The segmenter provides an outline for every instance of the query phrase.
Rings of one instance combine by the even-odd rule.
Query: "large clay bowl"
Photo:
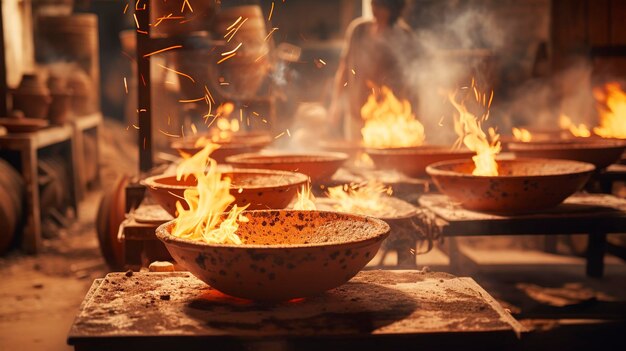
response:
[[[367,149],[367,152],[378,169],[394,169],[410,177],[417,178],[426,176],[426,167],[431,164],[442,161],[460,159],[466,159],[471,160],[473,153],[466,149],[459,149],[455,150],[448,146],[431,145],[426,146],[403,148],[375,149]]]
[[[364,150],[364,148],[359,141],[339,140],[326,140],[324,141],[320,141],[318,145],[322,150],[332,152],[337,152],[344,153],[348,155],[350,159],[356,159],[359,155],[360,152]]]
[[[445,161],[428,166],[427,171],[441,192],[447,195],[466,209],[492,213],[509,214],[529,213],[553,207],[559,204],[569,196],[582,188],[588,180],[595,168],[592,164],[567,160],[545,159],[498,160],[500,176],[473,176],[474,165],[472,161],[462,160]]]
[[[220,144],[220,148],[216,150],[211,154],[211,158],[215,159],[219,163],[224,163],[226,158],[230,156],[246,153],[251,153],[260,151],[271,143],[272,139],[268,135],[255,133],[253,134],[236,134],[227,140],[219,140],[214,143]],[[189,138],[191,139],[178,140],[171,143],[170,148],[190,154],[194,154],[202,150],[204,146],[195,146],[197,138]]]
[[[326,152],[316,152],[307,154],[291,153],[267,153],[269,154],[255,153],[243,154],[227,157],[226,162],[238,168],[257,168],[288,171],[299,172],[308,175],[313,183],[318,184],[329,180],[348,158],[346,154],[342,153]]]
[[[355,275],[374,257],[383,241],[389,235],[389,226],[381,220],[369,217],[333,212],[281,210],[243,212],[250,221],[240,223],[237,233],[244,243],[240,245],[219,245],[177,238],[170,234],[174,222],[165,223],[157,229],[156,235],[163,242],[176,262],[200,279],[223,293],[237,297],[255,300],[280,301],[317,295],[345,283]]]
[[[509,149],[518,157],[535,158],[563,159],[591,163],[595,165],[599,170],[619,161],[626,148],[626,141],[593,138],[593,139],[576,138],[561,141],[541,142],[513,142],[509,144]]]
[[[271,209],[281,209],[287,207],[302,186],[307,184],[309,178],[303,174],[292,172],[263,170],[257,169],[236,169],[222,174],[231,178],[232,182],[230,193],[235,197],[235,204],[239,206],[250,204],[248,209],[252,210]],[[182,200],[185,189],[197,186],[197,180],[192,175],[185,179],[177,180],[175,175],[158,175],[146,179],[142,182],[148,189],[153,198],[171,215],[176,216],[176,202],[181,201],[187,209],[187,205]]]

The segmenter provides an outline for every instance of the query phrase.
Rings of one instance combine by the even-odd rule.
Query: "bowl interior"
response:
[[[303,154],[284,154],[243,154],[230,157],[228,161],[240,163],[258,164],[271,163],[302,163],[323,162],[344,160],[347,159],[347,155],[339,153],[325,153]]]
[[[278,248],[293,247],[304,247],[324,245],[332,245],[365,241],[375,238],[381,235],[386,235],[389,231],[389,226],[381,220],[369,217],[333,212],[315,211],[279,210],[264,210],[260,211],[247,211],[242,214],[248,218],[248,222],[241,222],[236,232],[243,241],[243,245],[223,245],[243,248],[256,247]],[[202,246],[209,244],[183,239],[175,238],[168,233],[170,240]],[[169,222],[168,232],[174,222]]]
[[[384,148],[380,149],[376,148],[368,148],[367,152],[372,154],[391,155],[405,155],[428,154],[473,154],[470,150],[463,148],[459,149],[455,149],[450,146],[440,145],[423,145],[425,146],[410,147],[388,148]]]
[[[236,170],[222,173],[222,178],[227,177],[232,180],[231,187],[248,189],[253,188],[260,188],[277,187],[307,182],[308,177],[300,173],[281,171],[270,171],[258,170],[254,171]],[[192,187],[197,185],[197,180],[195,176],[191,175],[180,180],[176,180],[176,176],[172,175],[168,176],[161,176],[153,177],[148,185],[156,187],[164,186],[166,187],[183,188]]]
[[[590,164],[581,162],[551,159],[517,159],[515,160],[498,160],[498,177],[508,177],[541,176],[558,175],[593,171],[595,167]],[[473,161],[446,161],[429,166],[430,173],[438,174],[458,174],[471,176],[475,166]]]

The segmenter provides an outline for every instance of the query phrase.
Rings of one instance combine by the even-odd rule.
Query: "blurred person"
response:
[[[332,100],[329,112],[329,125],[333,131],[343,130],[344,137],[349,140],[361,140],[360,131],[363,124],[360,111],[373,89],[384,85],[390,88],[398,98],[410,100],[402,64],[402,56],[412,57],[413,37],[411,28],[400,18],[405,7],[405,0],[371,0],[373,19],[358,18],[352,21],[347,30],[345,43],[341,56],[338,70],[335,77]]]

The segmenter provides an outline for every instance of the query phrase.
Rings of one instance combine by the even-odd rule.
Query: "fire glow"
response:
[[[185,209],[179,200],[176,205],[177,215],[172,232],[173,235],[180,238],[203,241],[207,243],[222,244],[243,244],[236,232],[240,222],[244,222],[248,219],[240,214],[248,207],[246,206],[240,208],[235,205],[229,210],[228,209],[235,200],[234,196],[230,194],[231,179],[223,176],[217,169],[217,162],[210,157],[211,153],[220,147],[215,144],[208,144],[204,149],[183,161],[176,169],[176,177],[177,181],[193,175],[197,180],[197,186],[184,190],[184,200],[190,209]]]
[[[626,139],[626,93],[621,88],[619,83],[607,83],[603,88],[595,88],[593,92],[595,98],[598,103],[599,122],[599,126],[593,129],[594,133],[604,138],[613,138]]]
[[[458,103],[456,99],[456,92],[450,93],[448,97],[450,102],[458,112],[455,116],[455,130],[459,138],[457,142],[457,147],[462,143],[470,150],[476,153],[472,158],[476,167],[471,174],[478,176],[498,176],[498,165],[495,158],[497,154],[501,151],[501,146],[498,135],[493,128],[489,128],[488,135],[482,130],[482,123],[489,118],[489,107],[491,103],[491,97],[487,105],[486,94],[481,100],[481,95],[473,84],[471,84],[476,98],[476,102],[482,107],[484,111],[481,117],[477,118],[473,113],[469,111],[463,99]]]
[[[294,210],[302,210],[311,211],[317,209],[315,203],[315,197],[312,195],[310,186],[303,185],[297,194],[297,200],[294,206]]]
[[[374,215],[378,212],[384,210],[386,206],[385,202],[381,201],[384,196],[390,196],[392,193],[392,189],[378,181],[371,181],[358,184],[349,184],[328,188],[328,197],[336,202],[333,206],[337,211],[341,212],[365,215]]]
[[[532,141],[532,134],[528,129],[522,128],[518,128],[514,127],[513,129],[512,127],[512,132],[515,139],[515,140],[523,142],[528,142]]]
[[[388,87],[382,86],[378,93],[374,90],[364,105],[361,109],[361,116],[365,123],[364,127],[361,130],[365,147],[378,148],[411,147],[423,145],[425,138],[424,128],[411,111],[411,104],[406,100],[399,100]]]
[[[586,125],[582,123],[577,125],[572,122],[571,118],[564,114],[559,115],[559,125],[562,130],[568,130],[573,136],[586,138],[591,136],[591,131]]]

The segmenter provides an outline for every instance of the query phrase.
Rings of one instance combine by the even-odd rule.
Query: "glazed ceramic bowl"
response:
[[[434,145],[427,145],[418,147],[379,149],[367,149],[366,151],[378,169],[394,169],[410,177],[417,178],[426,176],[426,167],[433,163],[449,160],[460,159],[466,159],[471,160],[473,153],[466,149],[453,150],[450,146]]]
[[[534,157],[554,159],[563,159],[591,163],[595,165],[599,170],[619,161],[626,148],[626,141],[611,139],[604,139],[594,138],[590,139],[582,138],[576,138],[560,141],[534,142],[515,142],[509,143],[509,149],[518,157]]]
[[[303,174],[292,172],[251,169],[235,169],[221,174],[232,179],[231,189],[230,193],[235,197],[235,204],[242,206],[249,204],[248,210],[275,209],[281,209],[287,207],[302,186],[307,184],[309,178]],[[176,202],[181,201],[187,209],[187,205],[182,200],[185,189],[195,187],[197,183],[196,177],[191,176],[178,182],[175,175],[160,175],[147,178],[142,182],[148,189],[153,198],[171,215],[176,216]]]
[[[427,167],[427,172],[433,179],[440,191],[466,209],[492,213],[509,214],[531,213],[556,206],[585,185],[595,168],[592,164],[567,160],[545,159],[530,159],[498,160],[499,176],[473,176],[474,164],[471,160],[456,160],[440,162]]]
[[[224,163],[226,158],[229,156],[260,151],[272,142],[272,138],[268,135],[264,133],[244,133],[240,134],[235,134],[227,140],[219,140],[214,143],[220,144],[220,148],[216,150],[211,154],[211,158],[215,159],[219,163]],[[197,138],[191,138],[183,140],[178,140],[171,143],[170,148],[190,154],[194,154],[202,150],[203,146],[195,146]]]
[[[267,210],[243,212],[250,221],[240,223],[237,233],[243,241],[243,245],[219,245],[177,238],[171,234],[174,222],[169,222],[157,228],[156,235],[165,245],[176,262],[209,285],[226,294],[237,297],[255,300],[280,301],[317,295],[345,283],[355,275],[374,257],[382,243],[389,233],[389,226],[381,220],[363,216],[319,211]]]
[[[257,168],[288,171],[299,172],[308,175],[313,183],[318,184],[329,180],[332,176],[343,164],[349,158],[345,153],[325,152],[315,152],[306,154],[292,153],[254,153],[244,154],[227,157],[226,162],[238,168]]]

